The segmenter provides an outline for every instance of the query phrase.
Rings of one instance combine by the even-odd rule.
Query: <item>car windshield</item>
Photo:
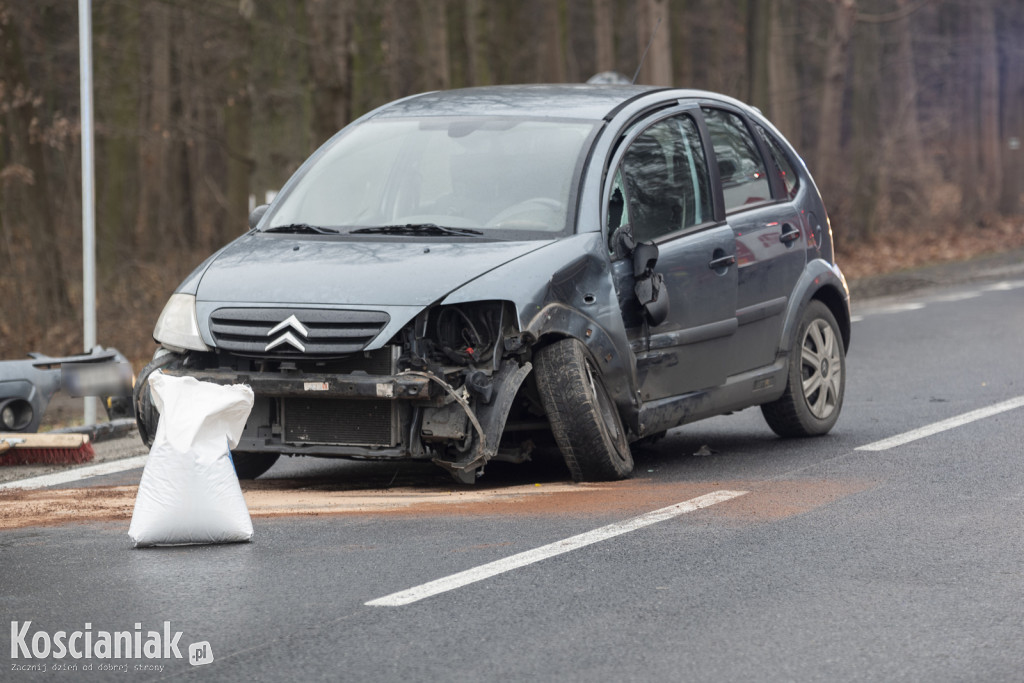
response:
[[[354,127],[320,152],[278,201],[263,230],[299,225],[335,228],[343,233],[430,236],[475,235],[504,239],[549,237],[567,229],[583,151],[597,124],[589,121],[487,117],[427,117],[372,120]],[[438,228],[461,229],[446,233]]]

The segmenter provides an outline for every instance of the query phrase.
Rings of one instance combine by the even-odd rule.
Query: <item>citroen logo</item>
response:
[[[289,344],[294,348],[301,352],[305,352],[305,347],[293,333],[293,331],[304,337],[308,337],[309,331],[293,314],[286,319],[279,323],[267,333],[268,337],[287,329],[289,329],[275,339],[266,346],[265,351],[269,351],[285,343]]]

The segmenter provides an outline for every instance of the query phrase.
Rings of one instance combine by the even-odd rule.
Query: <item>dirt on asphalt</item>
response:
[[[243,483],[243,493],[252,518],[337,515],[410,516],[551,516],[610,515],[620,518],[674,505],[717,490],[745,491],[749,493],[715,508],[715,515],[742,522],[769,522],[792,517],[872,487],[870,482],[825,480],[757,481],[714,481],[675,483],[657,482],[646,478],[600,484],[552,483],[483,488],[441,488],[434,486],[410,486],[385,490],[319,486],[315,480],[275,480]],[[132,515],[138,486],[112,486],[75,489],[12,490],[0,491],[0,529],[118,520],[127,527]]]

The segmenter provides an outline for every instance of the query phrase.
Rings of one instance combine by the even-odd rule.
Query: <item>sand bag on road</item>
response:
[[[156,372],[149,379],[154,403],[160,414],[157,430],[139,487],[128,535],[135,546],[196,544],[249,541],[253,533],[251,521],[230,456],[230,448],[237,446],[254,401],[252,389],[243,385],[222,386],[188,377],[180,378]]]

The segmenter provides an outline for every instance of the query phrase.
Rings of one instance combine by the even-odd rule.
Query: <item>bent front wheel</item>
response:
[[[581,342],[575,339],[565,339],[540,349],[534,356],[537,386],[555,438],[575,481],[606,481],[626,478],[631,474],[634,464],[626,434],[619,414],[590,355]]]

